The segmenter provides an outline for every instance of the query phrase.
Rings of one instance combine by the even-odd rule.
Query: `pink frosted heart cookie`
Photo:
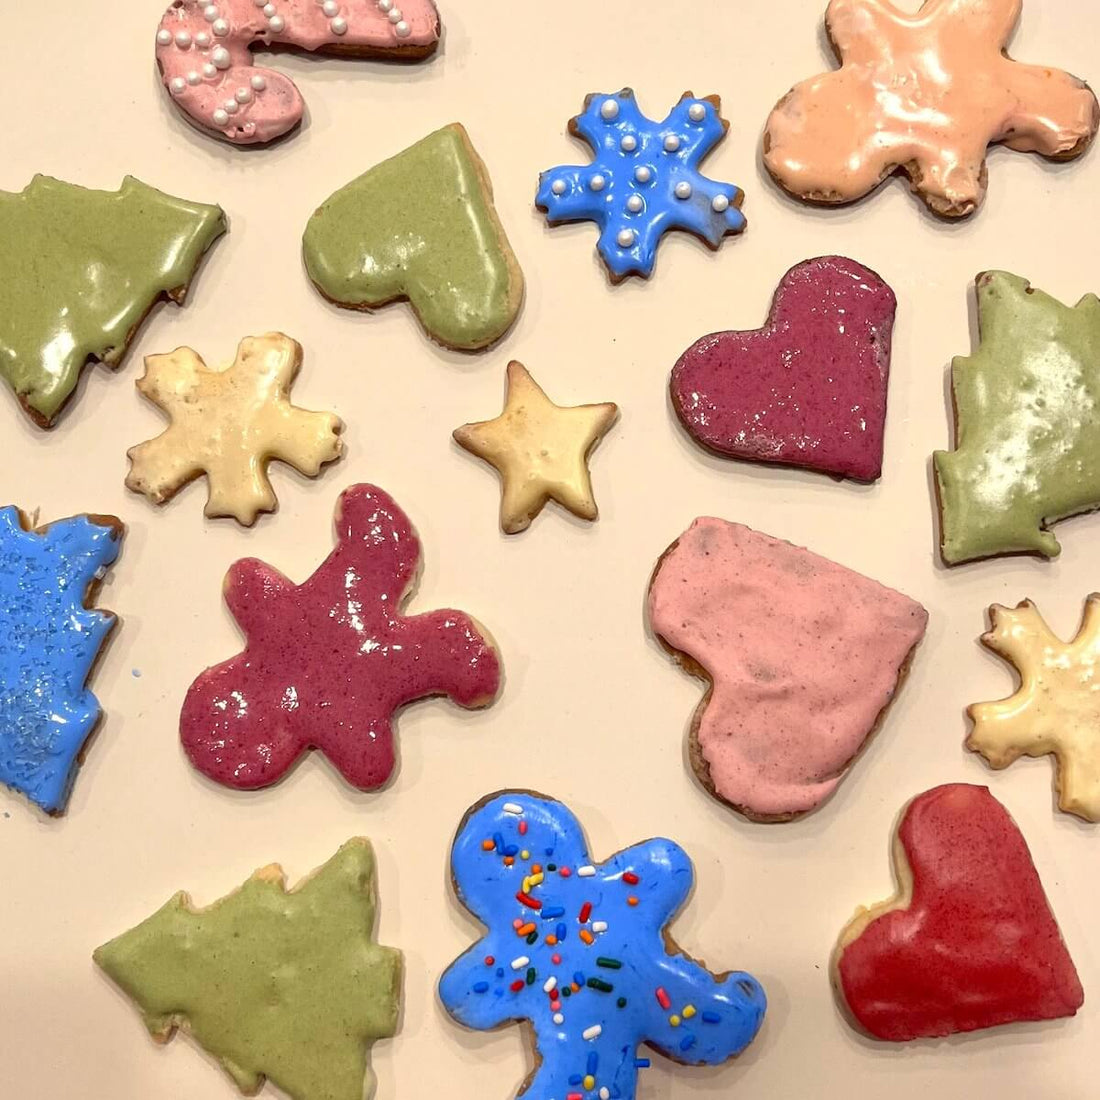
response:
[[[927,625],[927,612],[915,601],[851,570],[791,544],[721,519],[699,518],[662,556],[651,580],[648,603],[650,624],[660,640],[687,669],[711,685],[694,715],[690,732],[690,755],[695,774],[711,793],[754,821],[786,821],[817,808],[834,791],[888,708]]]
[[[891,341],[896,303],[892,290],[877,274],[853,260],[835,255],[806,260],[787,272],[776,290],[767,324],[756,330],[719,332],[701,338],[681,356],[672,371],[670,389],[674,409],[690,436],[709,450],[732,457],[809,468],[870,483],[881,475]]]

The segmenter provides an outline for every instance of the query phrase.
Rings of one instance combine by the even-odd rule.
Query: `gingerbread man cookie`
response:
[[[907,173],[913,190],[938,214],[955,217],[970,214],[982,202],[986,189],[986,151],[992,143],[1065,161],[1081,154],[1096,134],[1100,113],[1095,95],[1082,81],[1055,68],[1017,63],[1007,55],[1007,43],[1022,8],[1022,0],[926,0],[918,13],[902,12],[889,0],[830,0],[825,17],[826,29],[842,67],[799,84],[780,100],[769,118],[764,137],[765,166],[782,188],[801,198],[819,203],[843,203],[862,198],[897,169]]]
[[[491,640],[469,616],[451,609],[406,616],[402,610],[412,591],[421,558],[420,543],[407,517],[387,493],[371,485],[356,485],[343,492],[336,514],[337,547],[311,577],[299,586],[255,558],[237,562],[226,577],[224,598],[247,638],[243,653],[201,674],[189,689],[180,717],[182,745],[195,767],[215,781],[240,789],[261,788],[279,780],[306,749],[320,748],[350,783],[363,790],[384,784],[394,769],[393,717],[396,710],[416,700],[442,694],[468,709],[491,703],[500,685],[500,660]]]
[[[1059,809],[1092,822],[1100,822],[1100,638],[1100,593],[1088,596],[1080,628],[1072,642],[1066,643],[1053,634],[1033,603],[1026,600],[1012,610],[996,604],[989,609],[991,630],[982,636],[981,643],[1011,663],[1019,673],[1020,686],[1012,697],[996,702],[973,704],[967,711],[974,724],[966,747],[982,755],[995,770],[1006,767],[1022,756],[1054,755]]]
[[[525,530],[550,498],[584,520],[596,520],[598,513],[587,464],[588,456],[618,417],[618,407],[613,403],[565,407],[554,405],[520,362],[511,361],[507,370],[507,396],[504,411],[495,420],[464,425],[453,432],[454,439],[464,448],[496,468],[502,482],[500,521],[503,531],[510,534]]]
[[[278,504],[266,470],[271,459],[284,461],[306,476],[317,477],[323,466],[340,458],[342,422],[332,414],[306,411],[291,404],[288,392],[302,365],[302,346],[280,332],[242,340],[234,363],[224,370],[210,371],[197,353],[186,346],[170,354],[146,357],[146,373],[136,384],[141,393],[168,414],[172,424],[159,436],[130,449],[131,469],[125,485],[161,505],[196,477],[206,473],[210,485],[205,513],[208,517],[231,516],[245,526],[253,524],[259,512],[273,512]]]
[[[374,1093],[368,1058],[371,1043],[396,1033],[401,996],[402,960],[400,952],[373,942],[376,909],[375,858],[364,837],[347,841],[328,862],[288,892],[282,869],[277,863],[259,870],[235,892],[206,908],[197,910],[186,893],[179,893],[145,922],[96,950],[94,961],[140,1008],[145,1025],[157,1042],[167,1042],[180,1027],[217,1059],[244,1095],[254,1096],[268,1079],[293,1100],[363,1100]]]
[[[431,0],[174,0],[161,21],[156,37],[156,55],[165,88],[176,106],[198,129],[236,144],[268,143],[299,125],[305,105],[295,83],[280,73],[252,65],[252,49],[295,48],[321,55],[418,61],[435,52],[440,36],[439,14]]]
[[[898,891],[893,899],[858,912],[842,933],[833,957],[833,982],[842,1003],[857,1027],[876,1039],[894,1042],[940,1037],[1018,1022],[1072,1017],[1085,1000],[1080,981],[1042,887],[1025,840],[1009,814],[984,787],[950,783],[918,795],[903,811],[893,851]]]
[[[650,1065],[638,1052],[643,1043],[678,1063],[716,1066],[742,1052],[755,1038],[765,1016],[766,995],[749,973],[729,972],[716,976],[681,952],[666,928],[692,891],[693,867],[686,853],[670,839],[651,839],[594,864],[579,822],[563,804],[523,790],[490,796],[468,811],[453,844],[451,860],[452,880],[461,903],[488,929],[484,937],[448,968],[438,984],[443,1005],[457,1021],[475,1030],[489,1030],[514,1021],[529,1021],[535,1042],[536,1068],[518,1092],[535,1100],[634,1100],[638,1071]]]

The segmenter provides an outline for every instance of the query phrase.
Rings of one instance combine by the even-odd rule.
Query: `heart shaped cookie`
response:
[[[846,257],[828,256],[804,261],[787,272],[776,291],[767,323],[760,330],[716,332],[699,340],[681,356],[672,371],[670,389],[674,410],[692,438],[708,449],[732,457],[815,469],[839,477],[871,482],[881,475],[892,332],[896,303],[892,290],[876,273]]]
[[[834,985],[856,1024],[875,1038],[895,1042],[944,1036],[1017,1022],[1073,1016],[1084,1001],[1082,988],[1020,831],[1004,807],[984,787],[952,783],[920,794],[904,810],[896,838],[894,859],[899,888],[895,898],[858,913],[841,935],[834,959]]]
[[[464,128],[456,123],[440,129],[403,152],[373,168],[331,196],[311,217],[304,235],[304,258],[309,277],[330,302],[366,311],[399,299],[407,299],[433,340],[457,350],[479,350],[499,339],[514,323],[523,299],[523,276],[493,206],[491,185],[486,171]]]

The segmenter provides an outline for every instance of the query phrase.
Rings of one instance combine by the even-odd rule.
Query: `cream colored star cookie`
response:
[[[185,347],[168,354],[145,357],[146,372],[136,383],[141,393],[170,416],[170,426],[160,435],[128,450],[131,468],[125,485],[159,505],[167,501],[181,488],[205,472],[208,479],[208,498],[204,513],[209,517],[231,516],[245,526],[253,524],[259,513],[275,511],[278,503],[267,475],[268,462],[277,458],[311,478],[343,454],[342,421],[333,414],[303,410],[291,404],[288,394],[302,363],[302,349],[296,341],[278,332],[241,340],[234,363],[223,370],[209,370],[197,352]]]
[[[508,534],[525,530],[550,498],[585,520],[596,520],[598,513],[587,464],[589,453],[618,418],[618,407],[612,403],[563,407],[553,404],[521,363],[512,360],[507,368],[507,394],[503,413],[494,420],[464,425],[453,432],[454,439],[464,448],[496,468],[502,480],[501,527]]]
[[[966,747],[983,755],[994,769],[1004,768],[1023,755],[1034,757],[1050,754],[1056,756],[1056,786],[1060,809],[1093,822],[1100,821],[1100,593],[1088,596],[1081,625],[1073,641],[1066,643],[1054,635],[1030,600],[1012,610],[996,604],[989,611],[992,630],[981,637],[983,644],[1010,662],[1017,670],[1022,684],[1008,700],[971,705],[967,712],[975,724]]]

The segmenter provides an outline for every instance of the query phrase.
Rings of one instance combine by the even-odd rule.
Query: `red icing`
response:
[[[767,324],[757,330],[720,332],[704,337],[684,353],[673,369],[670,388],[674,407],[689,434],[704,446],[729,456],[811,468],[863,481],[875,481],[881,473],[892,329],[897,300],[880,276],[847,257],[829,256],[805,261],[787,272],[776,291]]]
[[[385,492],[368,484],[346,489],[336,510],[337,546],[318,570],[299,587],[259,560],[237,561],[227,576],[224,598],[248,639],[243,653],[199,675],[185,699],[180,722],[181,741],[194,766],[214,780],[238,788],[259,788],[279,780],[306,748],[321,748],[351,784],[365,790],[386,782],[394,767],[392,719],[395,709],[427,696],[444,694],[463,707],[482,706],[494,697],[500,684],[500,663],[494,647],[466,614],[446,609],[406,618],[401,609],[414,581],[421,555],[420,543],[406,515]]]
[[[1015,1022],[1072,1016],[1083,1003],[1082,988],[1022,836],[1009,814],[985,787],[956,784],[936,788],[916,797],[906,810],[897,836],[913,872],[912,904],[877,917],[839,955],[837,970],[841,992],[857,1022],[874,1037],[892,1041],[937,1037]]]

